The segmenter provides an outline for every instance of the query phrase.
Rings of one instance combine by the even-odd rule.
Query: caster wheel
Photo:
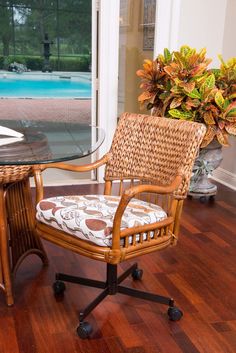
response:
[[[170,320],[173,321],[178,321],[182,318],[183,314],[183,312],[179,309],[176,307],[169,307],[168,312],[167,311]]]
[[[92,332],[92,326],[87,322],[81,322],[77,328],[77,332],[78,336],[82,339],[85,339],[89,337],[89,336]]]
[[[205,203],[207,200],[206,196],[202,196],[199,198],[200,202],[201,203]]]
[[[64,282],[58,280],[53,283],[53,287],[54,295],[57,296],[61,296],[63,295],[66,288],[65,284],[64,283]]]
[[[132,278],[135,280],[141,280],[143,275],[143,271],[144,270],[140,269],[136,268],[138,269],[133,270],[132,274]]]

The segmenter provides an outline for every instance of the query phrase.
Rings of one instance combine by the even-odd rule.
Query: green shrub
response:
[[[0,56],[0,69],[2,70],[3,69],[4,57],[2,56]]]
[[[42,70],[43,62],[43,58],[39,56],[38,57],[34,56],[36,57],[27,57],[25,58],[25,62],[27,69],[29,69],[33,71],[40,71]]]
[[[51,67],[53,71],[66,71],[77,72],[79,71],[88,72],[90,64],[91,59],[90,55],[79,55],[72,57],[60,57],[60,61],[56,56],[51,56],[49,62]],[[7,59],[8,65],[14,62],[20,63],[26,65],[27,69],[34,71],[41,71],[44,63],[44,58],[40,56],[33,56],[15,55],[17,56],[10,55]],[[3,56],[0,56],[0,69],[3,69],[4,60]]]
[[[0,57],[0,69],[4,69],[4,70],[8,68],[9,64],[15,60],[13,60],[9,57],[11,56],[5,57],[3,55],[1,56]]]
[[[58,61],[57,57],[51,57],[50,60],[50,67],[51,65],[53,71],[72,71],[70,72],[82,71],[84,72],[89,71],[90,58],[89,55],[80,55],[82,56],[72,57],[61,57],[59,61]]]
[[[7,59],[9,65],[10,64],[14,62],[20,63],[21,64],[26,65],[25,56],[21,55],[13,56],[15,55],[9,55]]]

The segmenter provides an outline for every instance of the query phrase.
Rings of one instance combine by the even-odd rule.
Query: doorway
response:
[[[15,1],[0,1],[0,119],[48,120],[69,122],[73,121],[92,124],[96,124],[96,107],[93,101],[95,96],[95,82],[96,44],[96,34],[96,2],[92,0],[47,0]],[[59,175],[58,180],[61,184],[77,182],[78,175],[71,173],[69,180],[67,175]],[[50,172],[46,176],[46,184],[58,183]],[[91,180],[91,176],[89,172],[81,178]],[[89,159],[75,162],[78,163],[89,163]]]
[[[23,117],[29,119],[74,120],[84,122],[91,122],[91,85],[92,75],[91,71],[92,63],[92,0],[73,1],[69,0],[23,1],[19,2],[13,1],[1,1],[0,6],[0,92],[1,101],[0,119],[14,119]]]

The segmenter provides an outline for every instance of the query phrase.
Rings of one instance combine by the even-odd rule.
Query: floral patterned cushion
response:
[[[44,199],[38,203],[36,216],[39,221],[77,237],[94,243],[100,246],[111,246],[112,242],[112,229],[114,216],[121,197],[115,196],[93,195],[84,195],[82,196],[63,196]],[[122,218],[122,229],[156,222],[165,219],[167,216],[164,210],[159,206],[136,199],[132,199],[126,209]]]

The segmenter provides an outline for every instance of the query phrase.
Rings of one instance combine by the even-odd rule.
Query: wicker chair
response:
[[[173,299],[127,287],[120,284],[130,273],[134,279],[140,280],[143,272],[135,263],[121,275],[117,277],[117,265],[121,262],[171,246],[176,244],[183,201],[186,196],[194,160],[205,132],[204,125],[191,122],[128,113],[124,113],[121,117],[115,133],[110,151],[100,160],[92,164],[81,166],[74,166],[62,163],[35,166],[34,172],[37,189],[37,214],[36,231],[43,238],[62,247],[95,260],[107,262],[107,276],[106,281],[82,278],[60,273],[56,274],[56,281],[53,286],[55,295],[63,294],[65,289],[64,281],[81,284],[102,289],[98,297],[85,308],[79,315],[79,325],[76,331],[81,338],[87,338],[92,331],[91,325],[83,319],[108,295],[119,293],[168,305],[168,315],[170,320],[177,321],[182,317],[182,313],[174,304]],[[81,172],[93,170],[105,164],[105,184],[104,195],[65,196],[43,199],[42,171],[48,168],[57,168]],[[118,190],[118,196],[114,195],[113,189]]]

